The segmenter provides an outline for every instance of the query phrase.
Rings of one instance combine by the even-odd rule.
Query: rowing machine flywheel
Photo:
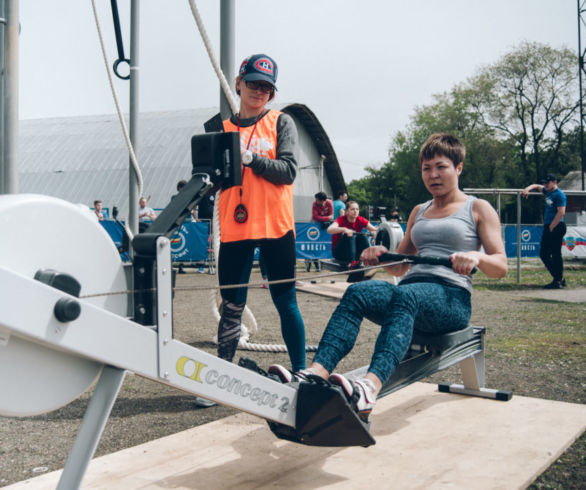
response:
[[[0,267],[34,280],[39,271],[58,271],[57,277],[72,278],[81,285],[80,296],[128,289],[122,262],[113,242],[89,208],[75,205],[62,200],[46,196],[19,194],[0,196]],[[102,364],[61,351],[58,345],[40,343],[10,330],[2,322],[3,315],[0,310],[0,415],[13,416],[27,416],[48,412],[69,403],[91,386],[101,372]],[[128,298],[123,294],[80,299],[82,316],[83,302],[87,302],[116,314],[126,316],[128,311]],[[59,324],[52,309],[45,312],[47,328],[59,328],[61,335],[66,336],[69,329],[77,328],[74,321]],[[14,309],[35,307],[35,296],[22,297],[22,303],[11,305]],[[74,319],[76,315],[66,315],[60,319]],[[10,288],[10,284],[2,284],[0,289]],[[104,339],[105,343],[116,339]]]

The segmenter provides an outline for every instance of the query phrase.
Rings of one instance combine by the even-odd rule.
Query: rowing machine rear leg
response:
[[[463,384],[454,384],[440,383],[437,389],[441,392],[455,393],[494,399],[501,401],[509,401],[512,397],[512,391],[507,391],[490,389],[485,387],[485,363],[484,350],[476,354],[463,360],[459,364],[463,380]]]

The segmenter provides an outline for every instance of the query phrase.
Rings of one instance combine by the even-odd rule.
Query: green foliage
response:
[[[350,197],[363,205],[384,206],[390,209],[397,207],[405,218],[415,205],[430,198],[421,180],[418,156],[420,147],[432,133],[445,132],[454,134],[466,142],[467,154],[460,182],[462,188],[522,188],[537,181],[549,172],[562,176],[571,170],[580,168],[579,138],[580,134],[577,125],[577,58],[568,48],[556,49],[542,44],[525,42],[493,64],[481,68],[475,76],[445,93],[436,95],[432,104],[416,108],[406,129],[395,134],[389,150],[389,160],[378,168],[367,167],[367,176],[348,185]],[[540,222],[541,208],[524,200],[522,213],[525,221]],[[516,219],[516,206],[515,197],[503,197],[502,205],[509,222]]]

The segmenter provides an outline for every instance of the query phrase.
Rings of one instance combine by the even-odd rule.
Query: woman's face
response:
[[[237,81],[236,86],[237,90],[240,91],[241,105],[245,106],[248,110],[256,112],[264,108],[269,100],[272,93],[272,86],[266,82],[261,81],[255,82],[246,82],[242,79]]]
[[[355,221],[359,214],[359,208],[358,204],[354,203],[347,207],[345,214],[348,221],[353,222]]]
[[[436,155],[432,160],[424,160],[421,165],[422,178],[427,190],[431,193],[433,197],[441,197],[453,191],[458,188],[458,178],[463,166],[462,162],[455,166],[452,160],[442,155]]]

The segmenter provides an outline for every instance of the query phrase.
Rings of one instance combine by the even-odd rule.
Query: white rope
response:
[[[230,87],[213,52],[210,41],[199,13],[194,0],[189,0],[190,7],[210,60],[218,78],[224,94],[234,115],[238,112],[238,105]],[[258,332],[258,324],[252,312],[249,307],[245,304],[241,326],[241,335],[239,343],[239,349],[275,352],[286,352],[288,348],[284,345],[254,344],[248,342],[249,337]],[[219,190],[214,203],[213,222],[213,232],[212,239],[216,269],[219,255],[220,233],[220,228],[218,212]],[[218,309],[218,291],[214,291],[211,295],[210,298],[215,319],[219,322],[220,316]],[[307,346],[306,350],[311,351],[317,350],[315,346]],[[213,340],[217,343],[217,335]],[[250,329],[245,325],[249,323]]]
[[[189,4],[194,18],[203,41],[211,63],[218,78],[222,89],[233,114],[238,113],[238,104],[216,58],[204,25],[194,0],[189,0]],[[246,305],[243,312],[243,316],[241,326],[241,344],[246,343],[250,335],[255,335],[258,331],[258,324],[250,308]],[[218,263],[220,238],[220,225],[218,211],[218,205],[220,192],[216,192],[213,215],[213,226],[212,243],[216,268]],[[220,316],[218,309],[218,292],[214,291],[210,298],[215,319],[219,322]],[[214,337],[214,342],[217,342],[217,337]],[[250,329],[245,325],[250,324]]]
[[[235,98],[216,58],[211,46],[211,44],[204,25],[194,0],[189,0],[190,7],[207,52],[213,67],[219,80],[221,87],[228,102],[231,108],[232,113],[235,114],[238,112],[238,105]]]
[[[123,136],[129,152],[131,162],[136,176],[138,188],[138,195],[141,196],[143,192],[143,179],[142,175],[127,128],[119,102],[110,71],[109,63],[101,28],[95,3],[95,0],[91,0],[94,17],[99,39],[110,87],[116,108],[119,120],[122,128]]]

